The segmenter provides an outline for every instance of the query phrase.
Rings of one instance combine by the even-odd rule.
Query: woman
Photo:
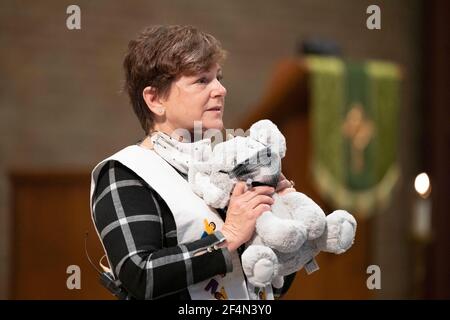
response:
[[[247,299],[246,285],[239,259],[242,246],[253,234],[257,217],[271,207],[274,187],[260,186],[247,190],[245,183],[237,183],[234,189],[226,213],[214,211],[192,192],[186,180],[186,164],[179,159],[189,161],[190,155],[183,150],[188,146],[205,147],[204,141],[179,141],[171,137],[180,129],[193,133],[195,123],[200,122],[203,130],[224,128],[222,120],[226,90],[220,81],[222,76],[221,65],[225,57],[225,53],[215,38],[190,26],[154,26],[144,30],[135,40],[131,41],[124,62],[126,81],[125,85],[134,110],[147,137],[136,145],[128,147],[100,163],[92,173],[91,204],[94,223],[106,253],[112,274],[130,298],[143,299],[169,298],[182,299]],[[283,189],[290,185],[284,180],[276,189]],[[161,146],[158,137],[162,137],[169,143]]]

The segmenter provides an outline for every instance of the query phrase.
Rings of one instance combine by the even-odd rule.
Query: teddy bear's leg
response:
[[[265,246],[257,245],[251,245],[242,253],[242,264],[244,272],[246,275],[249,282],[256,287],[264,287],[272,282],[274,276],[276,276],[278,271],[278,260],[274,252],[269,248]]]
[[[283,219],[275,215],[270,211],[266,211],[257,219],[256,226],[256,231],[262,240],[264,244],[281,252],[289,252],[294,251],[300,248],[306,240],[306,230],[302,222],[290,219]]]
[[[345,252],[352,246],[355,236],[357,223],[354,217],[345,210],[337,210],[327,216],[327,224],[324,232],[322,236],[315,240],[318,248],[323,251],[339,254]]]
[[[278,275],[282,276],[286,276],[290,274],[294,273],[300,270],[320,252],[317,248],[314,240],[307,240],[304,244],[298,251],[294,252],[287,253],[283,253],[275,251],[278,259],[279,266],[278,271]]]
[[[294,220],[298,220],[302,221],[306,229],[307,240],[313,240],[321,236],[325,228],[326,222],[326,218],[325,214],[321,208],[310,198],[304,194],[300,192],[292,192],[284,195],[280,196],[280,201],[292,214]]]

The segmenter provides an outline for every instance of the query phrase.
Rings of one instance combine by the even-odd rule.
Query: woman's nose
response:
[[[221,83],[218,79],[215,79],[214,85],[214,89],[212,91],[212,96],[224,96],[227,94],[227,90],[226,89]]]

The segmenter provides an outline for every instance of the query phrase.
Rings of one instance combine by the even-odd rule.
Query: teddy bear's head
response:
[[[192,163],[189,172],[189,181],[193,187],[194,191],[205,200],[208,205],[217,208],[222,208],[226,206],[229,200],[231,190],[238,181],[243,181],[252,186],[265,185],[276,187],[280,177],[281,171],[281,159],[285,156],[286,150],[286,142],[284,137],[275,124],[268,120],[261,120],[252,125],[249,131],[249,135],[245,137],[237,136],[216,145],[215,146],[207,162],[202,162]]]

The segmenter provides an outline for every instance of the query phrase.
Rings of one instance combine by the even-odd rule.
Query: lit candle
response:
[[[418,195],[417,199],[415,202],[413,213],[412,230],[415,237],[422,240],[428,240],[430,235],[431,229],[431,186],[429,176],[425,173],[420,173],[416,178],[414,184],[415,189]]]

